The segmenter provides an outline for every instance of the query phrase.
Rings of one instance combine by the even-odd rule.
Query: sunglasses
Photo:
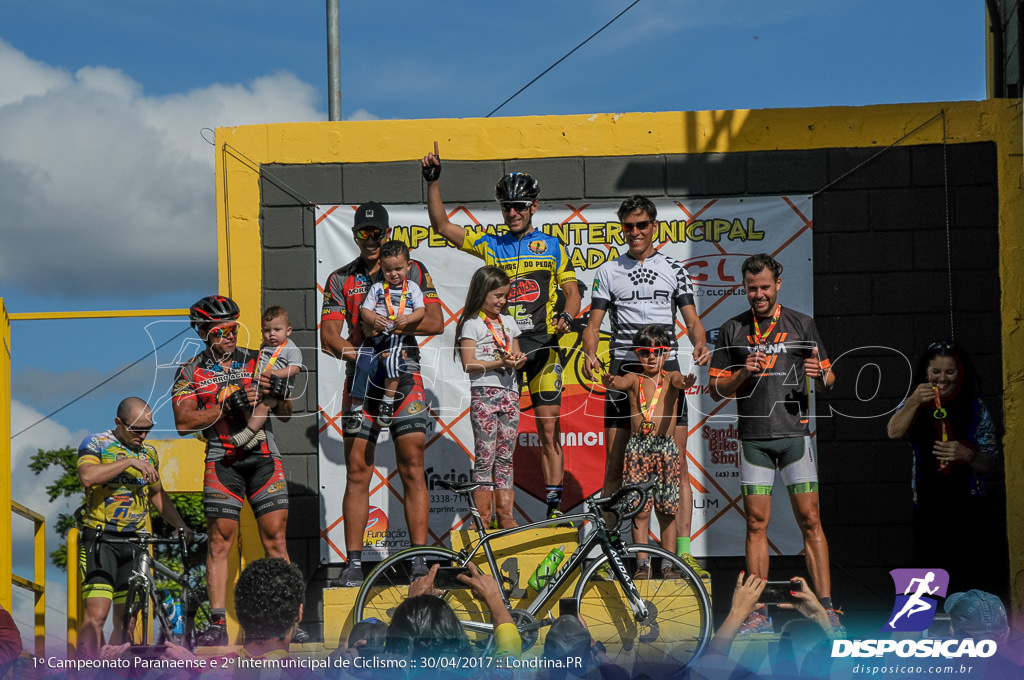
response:
[[[623,231],[642,230],[640,231],[647,229],[654,222],[651,220],[644,220],[636,222],[628,223],[622,223],[621,227]]]
[[[209,332],[208,337],[213,340],[218,340],[231,335],[237,335],[238,324],[230,324],[213,329]]]
[[[644,348],[636,348],[635,353],[640,357],[655,356],[656,358],[669,353],[673,350],[671,347],[659,346],[658,347]]]
[[[501,204],[501,209],[505,212],[512,212],[513,210],[518,213],[523,213],[529,210],[532,203],[531,201],[503,201]]]
[[[361,229],[355,233],[355,238],[362,241],[371,240],[378,241],[384,236],[384,230],[377,228]]]
[[[948,341],[939,341],[935,342],[928,346],[928,351],[948,351],[953,349],[953,344]]]
[[[154,426],[153,424],[143,427],[134,425],[130,425],[126,424],[123,420],[118,419],[127,431],[137,434],[147,434],[151,432]]]

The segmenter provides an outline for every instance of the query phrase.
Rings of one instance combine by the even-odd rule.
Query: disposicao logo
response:
[[[895,569],[890,572],[894,582],[896,595],[893,609],[887,625],[882,628],[883,632],[903,631],[925,631],[934,621],[937,605],[936,597],[946,597],[949,579],[947,571],[940,569]],[[997,652],[997,643],[991,640],[976,641],[969,639],[909,639],[833,640],[831,657],[880,657],[891,653],[900,657],[937,658],[977,657],[988,658]]]
[[[896,597],[891,616],[883,631],[924,631],[931,625],[934,619],[938,603],[936,597],[946,597],[949,579],[948,573],[942,569],[895,569],[889,572],[895,584]]]

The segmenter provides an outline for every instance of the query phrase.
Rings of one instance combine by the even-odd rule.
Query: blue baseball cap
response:
[[[944,609],[950,616],[950,621],[955,632],[962,633],[975,637],[996,637],[1004,635],[1009,627],[1005,607],[997,596],[977,589],[973,589],[966,592],[953,593],[945,600]]]

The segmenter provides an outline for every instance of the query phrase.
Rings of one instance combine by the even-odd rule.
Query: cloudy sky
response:
[[[202,128],[326,119],[325,3],[264,1],[0,0],[0,253],[0,294],[10,312],[184,307],[215,288],[214,156]],[[609,28],[500,111],[501,115],[798,107],[984,99],[984,3],[959,0],[864,0],[859,2],[642,0]],[[346,118],[481,117],[630,4],[627,0],[468,2],[342,1],[342,107]],[[20,432],[184,330],[172,320],[18,321],[13,323],[12,433]],[[39,493],[44,480],[26,478],[22,465],[35,449],[75,445],[85,433],[109,427],[117,401],[128,393],[160,398],[185,335],[50,419],[17,435],[13,442],[15,498],[45,511]],[[59,577],[53,573],[51,606],[63,610]],[[159,425],[171,425],[167,409],[159,410]],[[59,632],[63,623],[53,617],[49,630]],[[29,615],[22,605],[18,622],[27,623]]]

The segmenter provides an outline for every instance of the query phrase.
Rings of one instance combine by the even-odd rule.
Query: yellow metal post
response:
[[[77,648],[77,642],[81,611],[81,587],[79,569],[79,529],[71,528],[67,534],[67,627],[66,631],[69,657],[74,655]]]
[[[10,343],[10,320],[2,298],[0,298],[0,361],[0,397],[7,406],[7,413],[0,416],[0,577],[0,604],[9,611],[12,607],[12,581],[7,575],[12,574],[11,485],[11,434],[10,411],[11,398],[10,365],[11,356]]]

